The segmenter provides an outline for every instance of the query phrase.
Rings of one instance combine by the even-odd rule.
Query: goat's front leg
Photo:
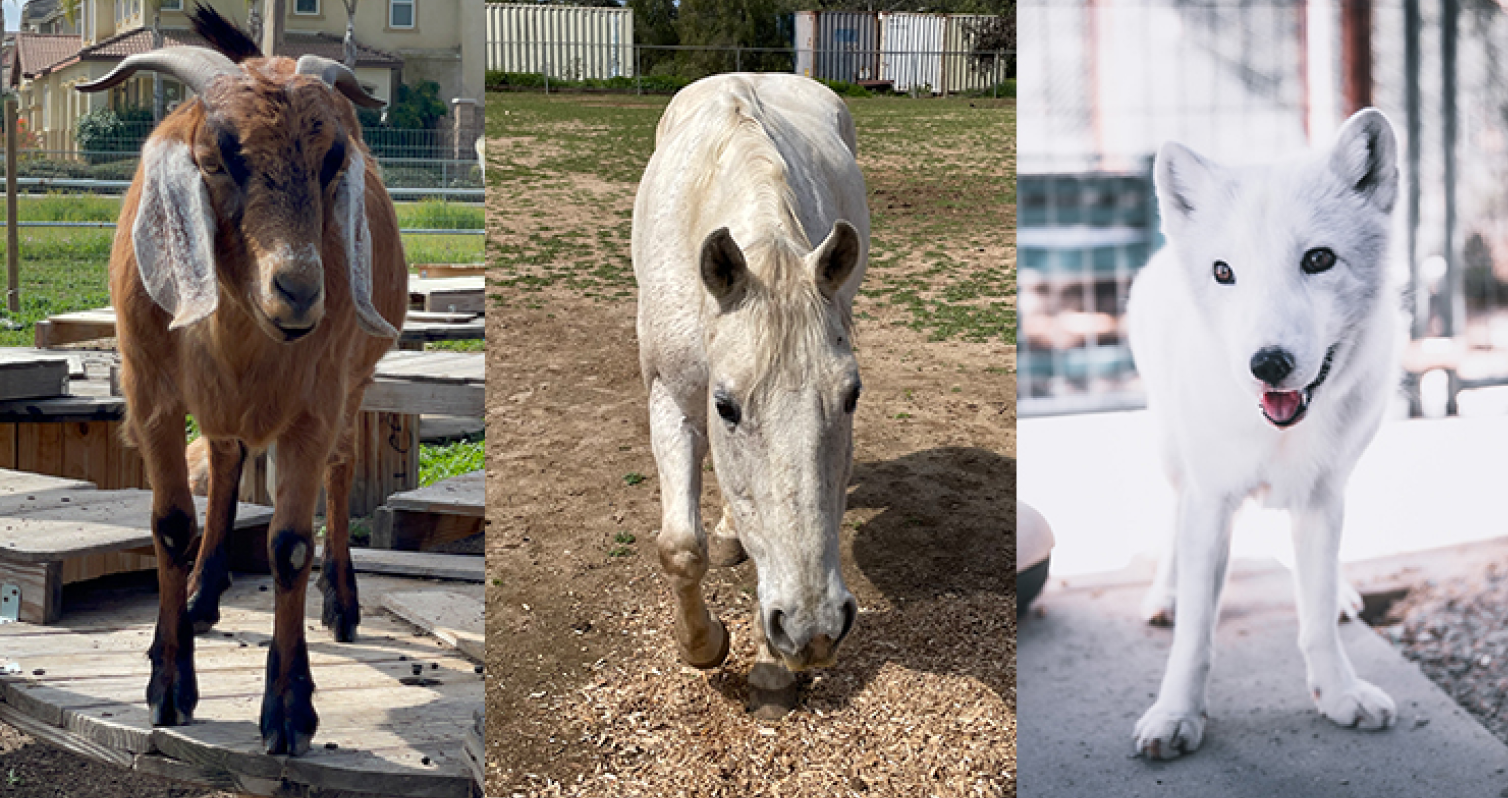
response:
[[[1319,710],[1323,715],[1339,725],[1370,730],[1386,729],[1396,718],[1395,703],[1382,690],[1357,676],[1342,646],[1336,621],[1340,608],[1341,583],[1339,578],[1338,553],[1344,510],[1340,493],[1320,487],[1313,505],[1293,511],[1293,535],[1296,558],[1296,575],[1299,618],[1299,644],[1306,663],[1309,688]]]
[[[330,459],[325,478],[326,506],[326,531],[321,572],[318,582],[323,594],[322,624],[331,630],[336,642],[354,642],[360,618],[360,609],[355,574],[349,547],[349,497],[353,478],[354,430],[348,422]]]
[[[219,608],[221,596],[231,585],[225,542],[235,523],[241,475],[247,454],[245,446],[236,439],[209,439],[209,494],[205,531],[195,566],[189,580],[188,615],[196,634],[206,633],[220,620]]]
[[[196,512],[189,486],[186,452],[185,414],[181,410],[153,414],[134,431],[148,478],[153,488],[152,529],[154,550],[158,564],[159,616],[149,655],[152,671],[146,694],[151,723],[156,727],[188,724],[199,699],[194,664],[193,626],[186,608],[192,545],[197,533]]]
[[[1172,648],[1157,700],[1138,721],[1135,732],[1137,752],[1154,759],[1169,759],[1197,750],[1202,741],[1206,719],[1206,690],[1214,654],[1214,631],[1229,558],[1231,525],[1237,502],[1233,497],[1199,493],[1193,486],[1185,485],[1180,492],[1176,536],[1176,605],[1178,615]]]
[[[275,633],[269,650],[260,728],[267,754],[299,755],[307,751],[319,723],[311,701],[314,689],[304,631],[306,589],[314,551],[312,522],[318,491],[330,451],[330,422],[305,415],[277,440],[276,455],[277,481],[275,510],[268,543],[275,588]]]
[[[650,417],[653,449],[661,484],[662,523],[657,545],[661,566],[670,581],[677,602],[675,635],[683,661],[696,668],[709,669],[719,666],[729,653],[729,639],[725,626],[707,610],[700,585],[708,567],[705,536],[700,515],[701,467],[707,452],[706,436],[693,418],[688,417],[662,380],[655,379],[650,390]]]

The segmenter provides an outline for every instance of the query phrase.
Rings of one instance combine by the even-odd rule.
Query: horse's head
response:
[[[741,249],[725,228],[710,234],[701,248],[701,278],[712,300],[704,340],[709,371],[708,430],[718,480],[741,542],[758,566],[760,619],[768,646],[792,671],[829,664],[856,619],[857,603],[844,584],[839,565],[839,535],[851,465],[853,418],[861,387],[853,350],[849,310],[838,291],[854,273],[863,252],[859,234],[848,222],[839,221],[824,242],[805,254],[786,241],[766,238]]]

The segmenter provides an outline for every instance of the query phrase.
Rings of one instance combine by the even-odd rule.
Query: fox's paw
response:
[[[1383,690],[1368,682],[1358,679],[1344,688],[1332,689],[1312,688],[1311,693],[1321,714],[1340,726],[1365,730],[1381,730],[1390,727],[1396,720],[1397,715],[1395,703]]]
[[[1202,711],[1188,711],[1166,708],[1159,702],[1151,707],[1138,722],[1135,729],[1136,753],[1149,759],[1169,760],[1196,751],[1202,742],[1206,718]]]

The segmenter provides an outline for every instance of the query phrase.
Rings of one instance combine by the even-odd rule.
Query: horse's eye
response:
[[[851,414],[855,412],[857,403],[861,394],[861,385],[855,385],[848,394],[844,402],[844,413]]]
[[[738,424],[741,418],[741,411],[737,403],[732,397],[720,393],[714,396],[715,407],[720,417],[726,422],[733,425]]]
[[[1213,275],[1217,283],[1224,285],[1230,285],[1235,283],[1235,276],[1233,271],[1229,265],[1223,261],[1216,261],[1213,265]]]

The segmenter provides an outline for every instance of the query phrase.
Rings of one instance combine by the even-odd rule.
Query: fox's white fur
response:
[[[1195,751],[1202,741],[1216,618],[1229,555],[1232,516],[1244,500],[1255,495],[1291,512],[1300,636],[1311,692],[1321,713],[1340,725],[1379,730],[1393,724],[1395,704],[1383,691],[1358,677],[1340,643],[1336,622],[1342,593],[1338,562],[1345,484],[1378,427],[1396,375],[1395,300],[1386,263],[1390,217],[1398,192],[1397,146],[1391,125],[1376,109],[1364,109],[1347,121],[1330,150],[1288,162],[1243,168],[1220,166],[1173,142],[1157,155],[1155,181],[1167,244],[1135,280],[1128,309],[1129,339],[1159,431],[1163,458],[1178,497],[1176,530],[1143,610],[1152,622],[1177,620],[1171,653],[1157,700],[1135,726],[1137,751],[1155,759]]]

